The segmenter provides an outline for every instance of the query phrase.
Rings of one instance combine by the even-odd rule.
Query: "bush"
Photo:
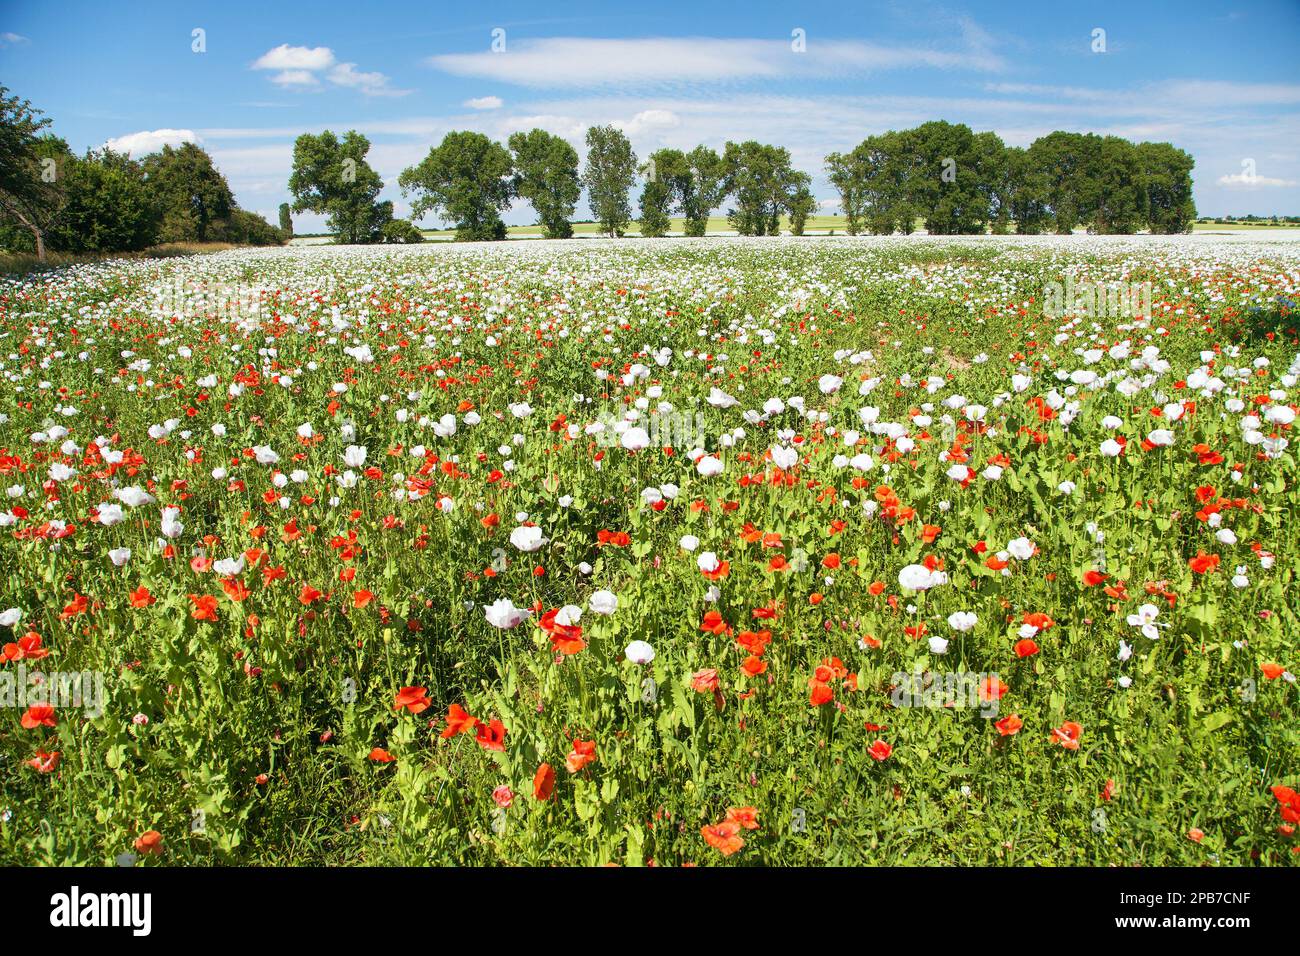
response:
[[[424,236],[421,230],[408,220],[404,219],[394,219],[383,226],[383,242],[391,244],[407,244],[420,243],[424,241]]]

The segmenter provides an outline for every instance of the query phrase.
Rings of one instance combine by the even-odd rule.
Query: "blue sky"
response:
[[[374,143],[370,155],[401,215],[407,211],[395,178],[452,129],[476,129],[503,140],[514,130],[543,126],[582,147],[583,130],[596,122],[624,127],[638,153],[751,138],[786,146],[830,209],[835,195],[821,172],[825,153],[851,147],[869,134],[940,118],[994,131],[1015,146],[1058,128],[1172,142],[1194,154],[1197,209],[1203,214],[1300,214],[1300,4],[1293,0],[1250,2],[993,2],[697,3],[407,3],[397,2],[61,3],[45,1],[0,4],[0,81],[42,108],[77,151],[111,142],[140,156],[164,142],[197,141],[211,152],[244,206],[272,217],[287,193],[293,139],[303,131],[359,129]],[[319,217],[296,216],[299,232],[322,227]],[[513,224],[533,221],[523,205],[507,217]],[[206,52],[194,53],[193,30],[203,29]],[[804,31],[805,51],[792,49],[795,30]],[[1104,52],[1093,51],[1095,30],[1104,30]]]

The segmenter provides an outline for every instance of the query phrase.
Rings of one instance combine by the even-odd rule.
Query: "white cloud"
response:
[[[462,104],[466,107],[478,110],[492,110],[501,108],[504,105],[502,99],[496,96],[484,96],[467,100]]]
[[[268,51],[252,64],[252,69],[259,70],[295,71],[299,70],[314,71],[326,69],[336,63],[333,51],[326,46],[311,48],[282,44]]]
[[[0,34],[0,48],[27,44],[31,42],[29,38],[12,32],[4,32]]]
[[[368,96],[401,96],[409,94],[412,90],[401,90],[389,88],[389,78],[380,72],[363,72],[356,70],[356,63],[340,63],[328,72],[329,81],[337,85],[356,89]]]
[[[821,77],[921,67],[994,71],[1005,69],[1005,61],[990,49],[986,38],[966,32],[958,49],[946,50],[930,47],[889,46],[858,40],[821,40],[815,34],[807,38],[806,52],[795,52],[788,40],[695,37],[619,39],[560,37],[518,41],[502,53],[486,52],[447,54],[430,57],[426,62],[448,73],[534,87],[577,88],[608,86],[667,85],[795,77]]]
[[[1292,187],[1300,184],[1295,180],[1288,180],[1251,174],[1244,172],[1220,176],[1217,180],[1218,185],[1233,188],[1244,188],[1248,189],[1262,187]]]
[[[165,145],[178,146],[186,142],[199,143],[198,138],[193,131],[186,129],[159,129],[150,131],[141,131],[110,139],[104,143],[104,147],[118,153],[125,153],[135,158],[141,157],[160,150]]]
[[[630,137],[652,132],[674,128],[681,125],[681,120],[673,111],[662,109],[651,109],[638,112],[630,122],[621,122],[615,123]]]
[[[305,70],[285,70],[271,77],[272,82],[278,85],[289,87],[312,87],[319,86],[319,81],[312,72]]]
[[[333,85],[356,90],[367,96],[403,96],[413,91],[393,89],[389,86],[390,78],[379,72],[366,72],[359,70],[354,62],[338,62],[333,49],[324,46],[312,48],[282,44],[266,52],[251,65],[252,70],[273,70],[277,72],[271,78],[273,83],[286,88],[311,89],[320,87],[322,75]]]

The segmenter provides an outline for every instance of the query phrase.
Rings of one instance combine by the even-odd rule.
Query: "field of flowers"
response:
[[[82,266],[0,285],[0,862],[110,864],[1300,864],[1300,710],[1296,689],[1300,544],[1294,429],[1300,371],[1300,244],[1205,238],[1066,239],[569,241],[390,249],[292,248]]]

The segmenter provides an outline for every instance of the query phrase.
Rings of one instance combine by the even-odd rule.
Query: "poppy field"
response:
[[[104,262],[0,283],[0,862],[23,864],[496,865],[1300,865],[1300,745],[1296,416],[1300,359],[1300,245],[1203,236],[1074,238],[596,240],[400,248],[286,247],[163,261]]]

